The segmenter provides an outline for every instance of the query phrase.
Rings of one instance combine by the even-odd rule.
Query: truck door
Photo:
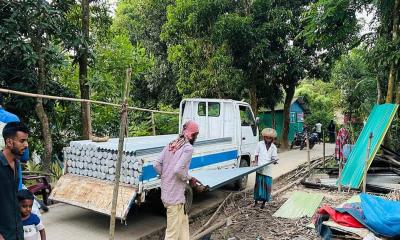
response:
[[[254,116],[252,111],[249,106],[243,105],[239,105],[240,118],[241,130],[241,148],[242,154],[248,154],[253,155],[256,147],[256,145],[259,139],[258,136],[258,130]]]

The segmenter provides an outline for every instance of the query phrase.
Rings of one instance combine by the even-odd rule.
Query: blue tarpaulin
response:
[[[396,239],[400,237],[400,201],[394,201],[386,200],[380,197],[375,196],[366,194],[360,194],[361,200],[361,206],[364,214],[365,220],[365,224],[371,229],[375,232],[381,235],[388,237],[395,237]]]

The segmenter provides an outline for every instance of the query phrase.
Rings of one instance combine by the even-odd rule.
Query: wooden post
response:
[[[307,131],[306,133],[306,137],[305,135],[306,139],[307,151],[308,169],[309,175],[311,175],[311,159],[310,154],[309,139],[309,135]]]
[[[155,137],[156,133],[155,124],[154,112],[151,112],[151,116],[152,128],[153,134]]]
[[[113,191],[113,194],[110,223],[109,236],[109,240],[114,240],[115,236],[115,226],[116,212],[118,196],[119,184],[120,180],[121,166],[123,151],[124,138],[126,133],[128,104],[129,87],[129,83],[131,78],[131,74],[132,70],[129,68],[126,72],[125,86],[123,100],[120,115],[121,113],[120,129],[119,133],[118,156],[116,166],[115,179],[115,183]]]
[[[324,130],[322,130],[322,134],[323,144],[323,167],[325,167],[325,155],[326,153],[325,150],[326,152],[325,147],[325,134]]]
[[[365,193],[366,191],[367,174],[368,169],[368,165],[370,149],[373,136],[372,131],[369,136],[367,151],[365,163],[364,168],[363,177],[363,181],[362,192]]]
[[[338,184],[338,191],[341,192],[342,190],[341,178],[342,172],[342,158],[340,157],[340,153],[339,154],[339,164],[338,169],[339,167],[338,171],[339,169]],[[340,149],[339,147],[339,153],[340,151]]]

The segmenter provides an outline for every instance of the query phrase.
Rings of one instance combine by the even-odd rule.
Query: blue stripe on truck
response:
[[[190,169],[193,169],[215,164],[234,159],[236,159],[238,155],[238,151],[237,150],[234,150],[230,151],[202,156],[194,157],[192,160],[190,165]],[[157,177],[157,174],[152,165],[148,165],[144,167],[143,168],[143,173],[141,177],[142,179],[140,180],[146,181]]]

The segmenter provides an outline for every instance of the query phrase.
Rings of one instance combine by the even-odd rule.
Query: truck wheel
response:
[[[247,185],[248,175],[247,175],[243,177],[242,178],[237,180],[235,183],[235,184],[234,188],[239,191],[244,189]],[[247,167],[249,166],[248,162],[244,159],[242,159],[241,158],[239,167]]]
[[[193,200],[193,192],[192,188],[188,185],[186,185],[184,195],[185,193],[185,208],[187,213],[189,213],[191,209]]]

